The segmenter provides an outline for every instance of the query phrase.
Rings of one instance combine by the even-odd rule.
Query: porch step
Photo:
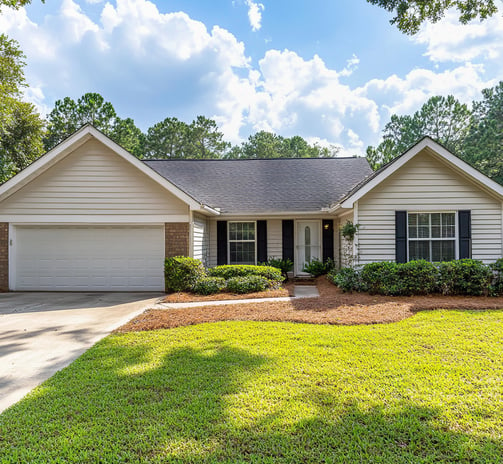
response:
[[[313,285],[294,285],[294,297],[297,298],[315,298],[320,296],[317,287]]]

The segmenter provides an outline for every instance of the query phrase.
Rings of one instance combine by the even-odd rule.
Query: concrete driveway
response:
[[[92,293],[15,292],[0,294],[0,412],[19,400],[35,387],[82,354],[96,342],[155,302],[162,294],[130,293]]]

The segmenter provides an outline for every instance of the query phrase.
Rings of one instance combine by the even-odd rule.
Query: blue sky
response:
[[[481,98],[481,89],[495,85],[503,77],[503,8],[494,18],[465,26],[459,25],[455,14],[449,14],[439,24],[427,24],[413,37],[405,36],[389,24],[390,14],[362,0],[169,0],[156,2],[144,0],[49,0],[44,5],[35,0],[32,5],[18,11],[5,10],[0,17],[0,31],[18,40],[27,57],[26,73],[29,85],[26,96],[44,114],[51,110],[56,100],[69,96],[76,99],[86,92],[99,92],[112,103],[121,117],[132,117],[143,130],[168,116],[190,121],[200,114],[214,118],[229,141],[237,143],[259,130],[269,130],[285,136],[301,135],[311,142],[340,146],[342,155],[363,155],[367,146],[379,143],[381,131],[391,114],[409,114],[416,110],[431,96],[452,94],[465,103]]]

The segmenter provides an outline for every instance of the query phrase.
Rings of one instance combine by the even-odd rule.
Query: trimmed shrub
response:
[[[356,269],[349,267],[340,269],[338,273],[333,271],[327,275],[328,280],[330,281],[340,288],[344,292],[364,291],[363,286],[361,280],[360,273]]]
[[[480,261],[471,259],[463,259],[447,262],[443,262],[439,264],[439,288],[442,293],[448,295],[472,295],[476,296],[485,295],[489,293],[493,275],[491,268]]]
[[[249,275],[245,276],[233,277],[227,280],[227,290],[231,292],[236,293],[242,294],[247,293],[258,292],[266,290],[269,286],[269,280],[261,276],[257,275]]]
[[[385,261],[383,262],[377,262],[364,265],[361,271],[361,279],[368,292],[372,294],[391,295],[398,295],[402,292],[398,269],[398,263]]]
[[[226,280],[220,277],[204,277],[200,279],[193,285],[192,290],[194,293],[202,295],[209,295],[218,293],[223,290],[226,286]]]
[[[165,284],[167,292],[179,292],[193,289],[192,288],[198,280],[206,276],[206,272],[202,264],[199,260],[193,258],[181,256],[176,256],[178,257],[166,258],[164,267],[165,275]]]
[[[221,277],[227,280],[234,277],[243,277],[253,275],[263,277],[268,280],[276,281],[280,283],[284,280],[280,270],[278,268],[269,266],[247,265],[221,265],[208,270],[208,275],[216,277]]]
[[[333,260],[328,259],[324,262],[318,259],[314,258],[308,263],[304,266],[303,271],[308,273],[315,277],[321,276],[326,274],[333,270],[335,266]]]
[[[267,262],[263,263],[259,263],[260,266],[268,266],[273,267],[279,269],[286,280],[288,280],[288,275],[287,273],[291,271],[293,267],[293,262],[289,259],[283,259],[271,257]]]
[[[491,265],[491,268],[493,272],[493,282],[491,288],[491,294],[496,296],[503,294],[503,258],[501,258]]]
[[[437,291],[438,270],[434,264],[425,260],[418,260],[405,263],[398,264],[398,278],[400,283],[397,289],[400,295],[423,295],[433,293]]]

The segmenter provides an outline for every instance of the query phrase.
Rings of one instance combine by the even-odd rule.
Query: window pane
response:
[[[455,259],[455,241],[449,241],[432,241],[432,261],[435,262],[449,261]]]
[[[409,241],[409,260],[413,260],[424,259],[429,261],[430,259],[429,241]]]
[[[442,216],[442,237],[447,238],[454,238],[455,236],[455,214],[453,213],[443,213]]]
[[[417,214],[408,214],[408,234],[409,238],[417,238]]]
[[[439,213],[432,213],[431,216],[431,237],[434,238],[440,238],[441,234],[441,214]]]
[[[228,245],[230,246],[230,264],[255,264],[255,242],[232,242]]]
[[[233,222],[229,223],[229,239],[232,240],[236,240],[237,238],[237,231],[238,223],[231,223]]]

